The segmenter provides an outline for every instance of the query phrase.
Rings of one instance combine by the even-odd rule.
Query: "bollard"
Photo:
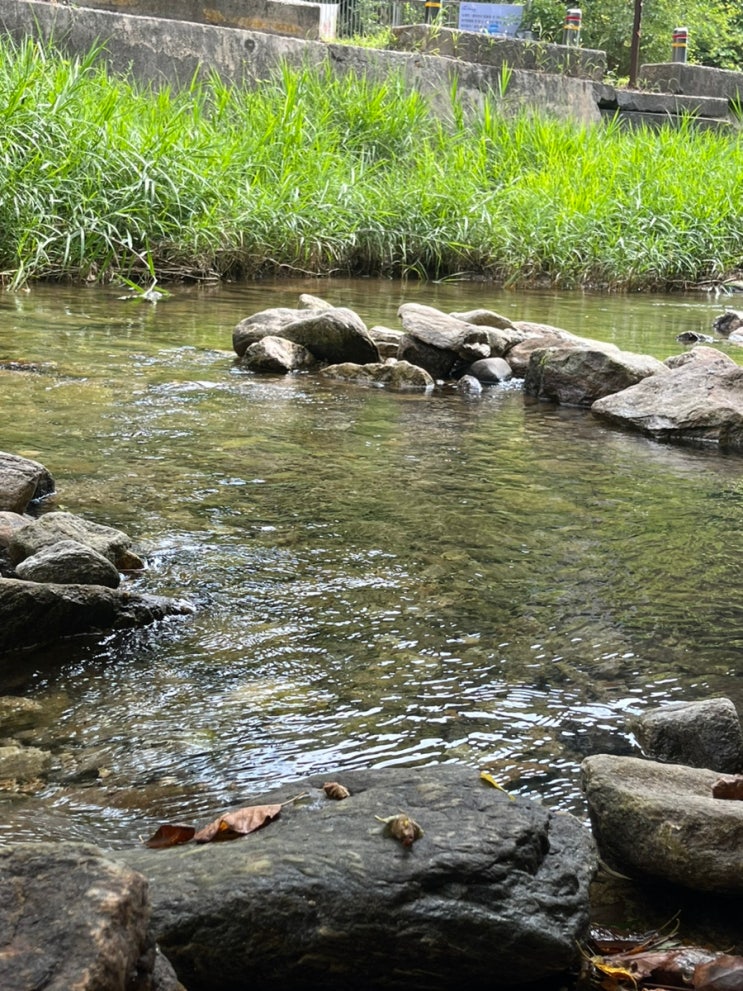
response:
[[[440,13],[442,5],[441,0],[425,0],[425,23],[430,23],[436,20]]]
[[[678,27],[673,31],[672,52],[672,61],[675,63],[685,63],[687,59],[688,31],[688,27]]]
[[[580,44],[580,37],[582,14],[581,9],[571,8],[567,10],[565,17],[563,35],[563,45],[569,45],[576,46]]]

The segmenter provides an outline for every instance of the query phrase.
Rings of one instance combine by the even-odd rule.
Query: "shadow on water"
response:
[[[683,330],[707,331],[721,306],[706,297],[605,297],[495,293],[488,286],[287,282],[180,291],[156,306],[121,301],[115,291],[43,287],[0,298],[0,357],[41,363],[40,374],[2,372],[0,448],[41,460],[58,480],[57,506],[128,531],[146,551],[149,568],[131,587],[188,598],[198,606],[197,615],[134,632],[83,639],[3,660],[0,692],[38,701],[36,714],[2,727],[3,734],[52,752],[50,781],[36,794],[6,794],[0,835],[81,837],[114,846],[130,844],[164,819],[200,822],[257,791],[309,773],[358,767],[458,761],[489,770],[511,791],[584,816],[578,766],[586,753],[635,751],[627,718],[666,701],[724,694],[743,706],[739,524],[743,487],[743,459],[661,445],[605,426],[587,412],[528,401],[515,386],[488,389],[476,402],[453,393],[408,396],[335,384],[314,376],[258,377],[235,369],[231,331],[240,318],[267,306],[294,305],[303,291],[355,308],[367,322],[396,326],[399,303],[412,300],[458,311],[485,306],[663,357],[683,349],[674,339]]]

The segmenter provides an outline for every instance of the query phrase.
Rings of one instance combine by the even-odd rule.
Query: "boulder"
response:
[[[414,390],[428,392],[434,388],[434,380],[424,369],[403,360],[399,361],[392,360],[388,363],[377,363],[362,365],[347,363],[328,366],[320,372],[325,377],[338,379],[359,384],[381,386],[398,391],[409,391]]]
[[[260,340],[248,346],[239,362],[242,366],[256,372],[266,372],[284,374],[293,371],[311,367],[316,361],[312,354],[303,346],[282,338],[271,335],[267,335]]]
[[[81,584],[100,585],[116,589],[120,583],[121,577],[115,565],[107,558],[93,549],[75,540],[61,540],[53,544],[43,547],[36,553],[22,560],[16,567],[15,572],[17,577],[26,581],[66,584]]]
[[[576,819],[520,797],[514,800],[480,780],[477,771],[458,764],[425,767],[341,772],[298,782],[239,803],[244,806],[283,803],[299,793],[308,797],[282,807],[279,817],[259,831],[230,843],[181,846],[163,850],[117,851],[117,856],[149,878],[156,938],[190,991],[239,991],[250,986],[335,991],[353,987],[437,991],[461,986],[475,989],[521,985],[562,974],[576,962],[588,919],[588,889],[595,865],[592,836]],[[422,831],[409,830],[406,846],[392,835],[387,819],[405,813]],[[336,802],[326,797],[321,784],[334,779],[350,789],[350,797]]]
[[[143,561],[132,550],[132,540],[128,535],[117,529],[91,522],[68,512],[50,512],[12,532],[8,548],[11,563],[16,566],[26,558],[61,541],[71,540],[93,549],[106,558],[120,570],[137,570],[144,567]]]
[[[9,544],[14,531],[30,522],[31,518],[17,513],[6,511],[0,511],[0,576],[6,576],[12,573],[13,569],[10,563],[9,552]]]
[[[727,309],[724,313],[715,318],[712,325],[715,332],[722,336],[726,337],[743,327],[743,312]]]
[[[292,311],[280,309],[263,311],[239,323],[233,333],[233,345],[238,355],[242,356],[250,345],[270,334],[302,345],[319,360],[331,363],[350,361],[361,364],[379,361],[379,353],[364,323],[358,315],[350,309],[333,307],[328,309],[302,310]]]
[[[490,350],[487,332],[481,327],[463,322],[432,307],[414,303],[401,305],[398,312],[407,336],[429,347],[453,355],[452,366],[459,359],[469,362],[489,356]]]
[[[375,325],[369,329],[369,334],[375,344],[382,359],[393,358],[397,358],[400,344],[404,335],[401,331],[380,325]]]
[[[646,712],[632,722],[632,730],[645,755],[657,761],[681,764],[693,767],[706,768],[725,773],[743,773],[743,732],[734,703],[728,698],[713,698],[687,703],[679,703]]]
[[[483,326],[502,330],[515,329],[513,323],[510,319],[495,312],[485,309],[476,309],[465,312],[456,312],[450,313],[450,316],[457,320],[477,326]]]
[[[514,325],[519,333],[523,335],[523,339],[512,346],[505,353],[512,368],[514,376],[522,378],[526,375],[532,352],[538,349],[556,346],[584,346],[588,348],[594,348],[603,352],[619,352],[618,348],[612,344],[579,337],[559,328],[550,325],[525,321],[516,321]]]
[[[30,502],[50,496],[55,490],[55,483],[53,477],[44,466],[35,461],[5,452],[0,452],[0,511],[16,513],[24,513]]]
[[[590,407],[593,413],[611,422],[637,430],[658,440],[714,445],[725,450],[743,450],[743,370],[729,357],[710,348],[700,347],[678,357],[685,360],[670,366],[670,374],[653,375],[622,391],[598,400]]]
[[[466,374],[458,378],[456,387],[458,392],[464,395],[471,396],[479,396],[482,392],[482,385],[479,379],[472,375]]]
[[[466,370],[466,374],[474,377],[483,384],[491,385],[510,380],[513,374],[509,364],[503,357],[490,357],[473,362]]]
[[[572,406],[589,406],[596,400],[624,389],[653,374],[669,374],[668,368],[654,357],[615,350],[587,347],[571,342],[532,351],[524,379],[524,391],[528,395]]]
[[[0,747],[0,784],[4,789],[18,787],[36,781],[49,770],[52,760],[51,754],[47,751],[31,746],[21,746],[14,743],[9,743]]]
[[[404,334],[401,339],[397,351],[397,356],[400,361],[404,361],[421,368],[435,381],[445,380],[449,378],[460,361],[455,351],[442,349],[428,344],[408,334]]]
[[[159,953],[151,933],[146,879],[127,867],[108,860],[95,847],[64,843],[14,844],[0,851],[0,987],[10,990],[44,988],[53,991],[184,991],[166,960]]]
[[[601,856],[608,864],[623,873],[656,878],[698,891],[740,894],[743,890],[743,802],[713,798],[712,789],[719,777],[716,771],[663,763],[632,757],[599,755],[586,758],[581,766],[585,793],[593,832]]]
[[[0,653],[53,642],[63,637],[143,626],[171,615],[184,615],[193,613],[193,608],[186,603],[162,597],[134,593],[120,589],[111,589],[98,585],[66,585],[30,582],[17,579],[0,578]]]
[[[321,298],[308,293],[304,293],[299,295],[299,310],[326,310],[334,308],[332,304]]]

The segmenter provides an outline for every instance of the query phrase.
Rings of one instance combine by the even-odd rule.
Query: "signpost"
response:
[[[461,2],[459,10],[459,30],[494,35],[501,35],[514,36],[520,27],[524,6],[515,4],[497,4],[474,2]]]

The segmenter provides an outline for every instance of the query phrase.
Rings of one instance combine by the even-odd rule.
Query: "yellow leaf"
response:
[[[505,788],[497,782],[493,776],[488,771],[482,771],[480,774],[480,779],[486,782],[495,788],[505,793],[511,801],[515,797],[507,792]]]

